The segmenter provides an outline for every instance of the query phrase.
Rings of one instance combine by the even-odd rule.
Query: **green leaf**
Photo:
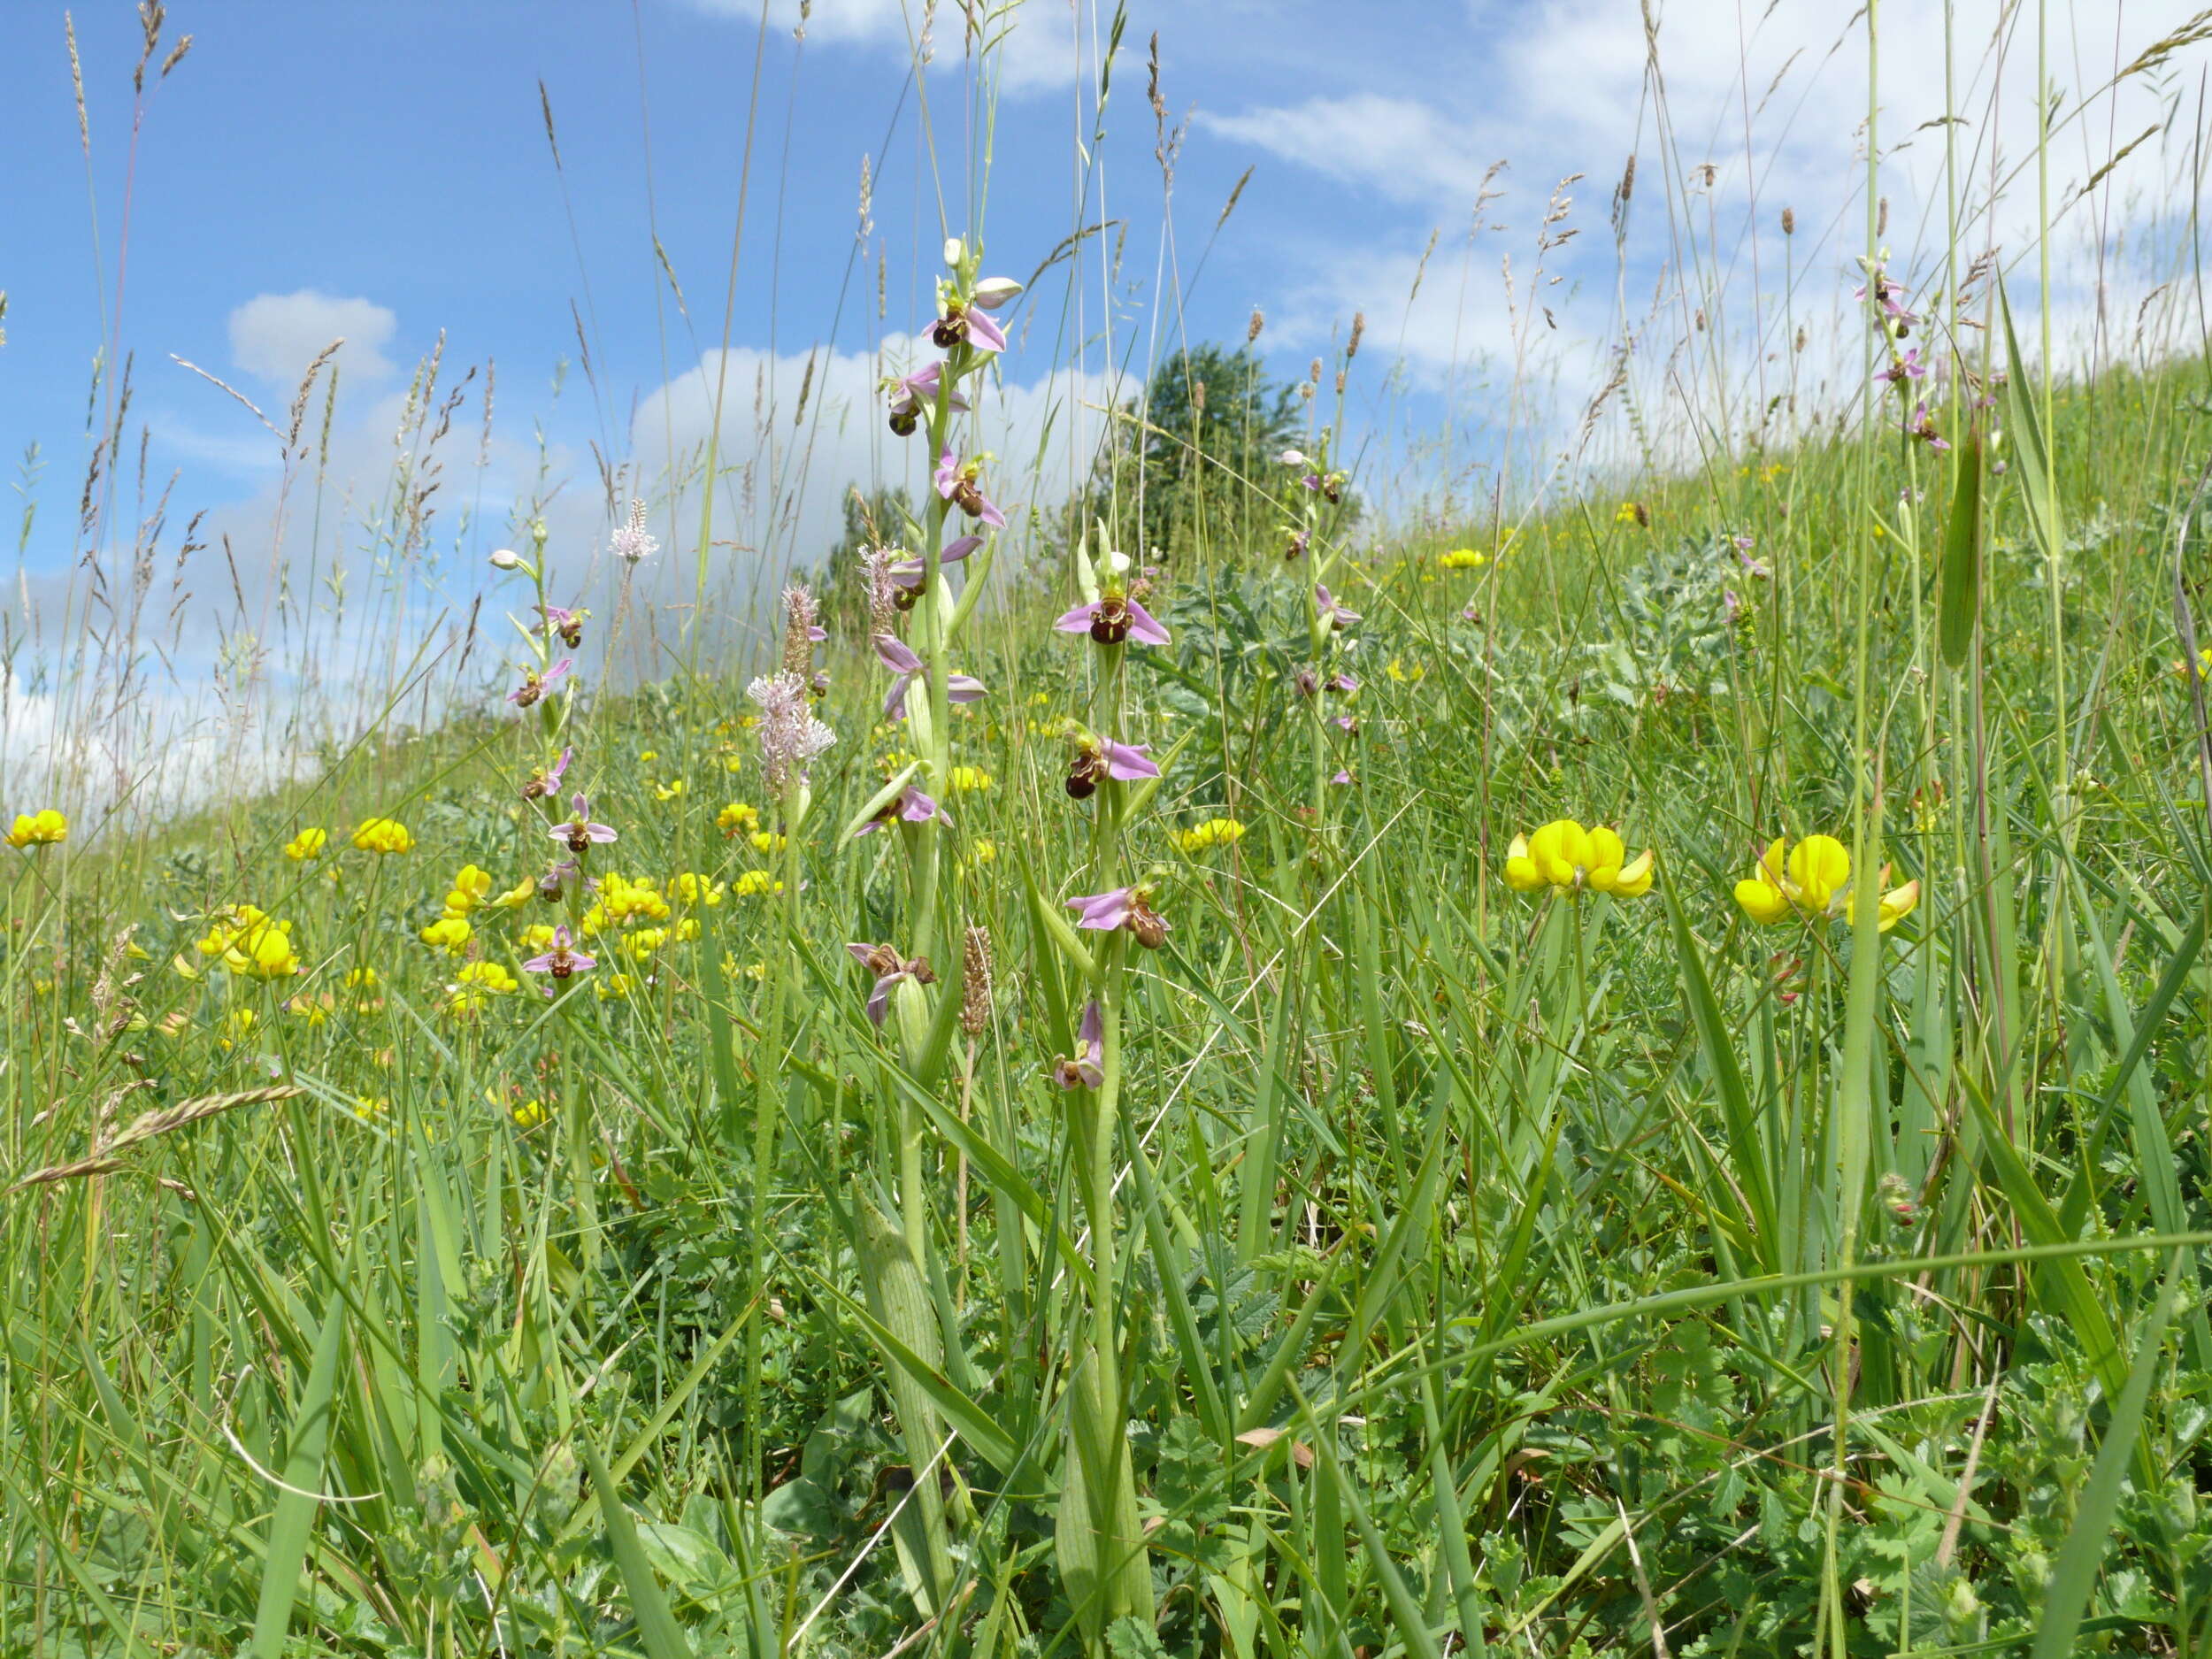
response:
[[[309,1374],[292,1421],[282,1481],[272,1520],[250,1650],[253,1659],[280,1659],[316,1513],[331,1423],[347,1313],[346,1299],[334,1289],[318,1339]]]
[[[1751,1094],[1735,1054],[1732,1034],[1706,974],[1702,950],[1691,932],[1673,887],[1663,876],[1658,885],[1668,916],[1684,992],[1706,1061],[1719,1096],[1730,1152],[1729,1172],[1750,1214],[1760,1264],[1771,1271],[1781,1266],[1780,1235],[1767,1156]]]
[[[1939,634],[1943,658],[1953,670],[1962,668],[1969,654],[1978,613],[1982,537],[1981,490],[1984,464],[1982,434],[1971,431],[1956,454],[1950,512],[1946,530],[1941,569]]]
[[[2177,1250],[2154,1309],[2144,1320],[2135,1359],[2114,1405],[2095,1463],[2047,1589],[2044,1616],[2030,1659],[2060,1659],[2074,1651],[2074,1641],[2104,1555],[2105,1543],[2119,1506],[2127,1466],[2132,1456],[2152,1380],[2158,1369],[2162,1340],[2185,1255]]]
[[[2000,277],[1998,291],[2007,347],[2008,374],[2005,388],[2006,424],[2020,457],[2013,474],[2019,479],[2034,538],[2047,560],[2056,563],[2065,548],[2060,510],[2054,495],[2049,457],[2034,393],[2015,331],[2006,288]]]
[[[633,1606],[641,1640],[649,1659],[693,1659],[692,1650],[657,1579],[635,1525],[598,1452],[588,1443],[579,1441],[579,1450],[598,1499],[610,1548]]]

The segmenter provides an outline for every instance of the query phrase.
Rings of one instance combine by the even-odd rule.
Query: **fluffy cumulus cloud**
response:
[[[895,485],[918,508],[930,487],[926,442],[888,432],[879,380],[926,361],[926,342],[893,335],[871,351],[716,351],[637,400],[626,455],[603,472],[594,457],[482,434],[481,379],[449,354],[435,396],[412,400],[395,391],[342,400],[325,475],[272,470],[247,498],[213,509],[195,522],[188,551],[175,521],[26,582],[25,662],[39,667],[40,695],[0,678],[0,773],[35,779],[72,810],[167,810],[225,787],[261,786],[313,771],[368,726],[432,726],[451,710],[494,706],[513,676],[515,628],[528,622],[528,584],[491,569],[485,554],[501,543],[526,548],[530,514],[546,521],[550,599],[594,616],[582,660],[592,683],[619,686],[663,677],[694,661],[709,669],[748,667],[773,632],[775,595],[794,572],[816,570],[841,536],[847,493]],[[1106,371],[1043,367],[1024,378],[1015,368],[981,389],[958,441],[964,453],[987,452],[986,485],[1012,521],[1000,542],[1001,570],[1017,568],[1038,549],[1029,510],[1052,513],[1088,466],[1121,384]],[[612,556],[610,539],[634,495],[644,500],[658,550],[634,566]],[[236,404],[211,393],[207,442],[263,444],[267,435]],[[700,485],[710,434],[717,434],[713,502],[703,516]],[[442,436],[433,418],[452,386],[464,394]],[[81,625],[67,640],[55,632],[63,618]]]
[[[872,351],[772,352],[748,347],[705,352],[697,365],[642,397],[631,424],[631,488],[648,502],[655,534],[665,544],[657,557],[626,572],[599,551],[593,580],[606,603],[629,603],[639,619],[625,672],[664,672],[679,635],[703,627],[709,657],[742,651],[772,626],[772,599],[792,572],[817,569],[843,534],[845,501],[854,488],[900,488],[917,510],[926,497],[933,457],[921,437],[898,438],[887,430],[879,381],[927,360],[926,342],[894,334]],[[995,384],[971,391],[977,405],[959,437],[964,453],[987,453],[987,488],[1010,517],[1000,558],[1016,562],[1030,555],[1029,510],[1050,514],[1092,465],[1110,403],[1128,391],[1109,372],[1057,365],[1022,378],[1017,363]],[[710,436],[715,441],[717,480],[704,572],[710,611],[693,614],[699,583],[700,480]],[[622,504],[619,500],[591,505],[594,519],[578,529],[603,550]]]
[[[808,43],[835,48],[856,48],[909,63],[926,49],[933,70],[956,70],[981,42],[969,27],[962,5],[943,3],[926,10],[920,0],[770,0],[766,12],[771,27],[800,34]],[[1091,26],[1073,8],[1048,0],[1031,0],[1016,7],[975,6],[979,22],[987,16],[1002,90],[1019,95],[1064,87],[1073,77],[1091,44],[1085,37]],[[690,0],[698,10],[757,27],[763,13],[758,0]],[[1018,26],[1000,35],[1010,20]]]
[[[1239,152],[1288,163],[1311,183],[1317,224],[1355,212],[1351,198],[1382,204],[1379,227],[1359,238],[1316,234],[1283,262],[1294,272],[1276,312],[1284,336],[1321,342],[1360,309],[1377,344],[1398,342],[1417,383],[1462,391],[1483,373],[1531,401],[1549,388],[1553,439],[1577,434],[1590,396],[1615,375],[1620,342],[1634,342],[1628,369],[1696,425],[1716,410],[1855,402],[1864,344],[1850,297],[1865,244],[1869,52],[1864,10],[1807,1],[1671,0],[1646,9],[1626,0],[1469,0],[1468,27],[1488,49],[1479,79],[1415,63],[1384,91],[1352,89],[1202,113],[1201,134]],[[2072,365],[2138,349],[2134,304],[2173,273],[2188,189],[2188,124],[2165,121],[2206,56],[2200,44],[2158,52],[2195,14],[2195,0],[2054,0],[2049,34],[2052,75],[2062,96],[2049,151],[2057,345]],[[1947,103],[1943,0],[1886,0],[1879,12],[1877,193],[1886,201],[1892,269],[1918,295],[1945,280],[1947,147],[1955,143],[1968,196],[1955,244],[1967,260],[1993,250],[2019,305],[2036,303],[2038,223],[2034,12],[1989,0],[1957,0],[1955,81]],[[1617,242],[1609,211],[1629,157],[1640,164]],[[1791,207],[1798,234],[1784,248],[1778,219]]]
[[[1249,146],[1363,190],[1372,190],[1400,203],[1425,205],[1442,201],[1473,200],[1482,172],[1464,124],[1417,98],[1371,92],[1310,98],[1290,105],[1256,108],[1236,113],[1199,112],[1199,128],[1233,144]]]
[[[262,294],[233,310],[227,321],[232,361],[239,368],[265,382],[288,389],[296,385],[309,365],[334,342],[344,341],[337,357],[349,376],[373,380],[389,373],[392,365],[381,353],[396,331],[395,312],[365,298],[336,296],[309,288],[286,294]]]

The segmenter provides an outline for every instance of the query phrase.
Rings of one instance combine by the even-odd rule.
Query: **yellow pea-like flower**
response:
[[[53,809],[45,809],[35,813],[17,815],[5,836],[9,844],[19,849],[61,843],[68,834],[68,823],[64,814]]]
[[[1740,907],[1756,923],[1773,926],[1798,916],[1820,919],[1854,914],[1849,853],[1839,838],[1814,833],[1792,846],[1780,837],[1771,841],[1758,861],[1752,876],[1735,884],[1734,895]],[[1916,880],[1881,892],[1878,929],[1886,933],[1917,905],[1920,884]],[[1880,878],[1886,883],[1890,871],[1885,866]]]
[[[389,855],[403,854],[411,850],[415,843],[411,832],[397,820],[383,818],[372,818],[364,821],[353,833],[352,843],[357,849]]]
[[[1508,884],[1517,891],[1534,892],[1548,887],[1570,895],[1586,890],[1631,899],[1648,893],[1654,879],[1654,858],[1648,849],[1631,859],[1618,833],[1602,825],[1586,829],[1571,818],[1550,822],[1527,835],[1517,835],[1509,846],[1504,873]]]

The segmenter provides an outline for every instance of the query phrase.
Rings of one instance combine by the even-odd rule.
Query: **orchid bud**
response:
[[[964,244],[960,237],[949,237],[943,244],[943,262],[948,268],[957,269],[965,257]]]
[[[494,568],[503,571],[511,571],[522,568],[524,562],[520,556],[511,549],[503,548],[493,551],[489,556],[489,562]]]
[[[1021,294],[1024,285],[1008,278],[995,277],[983,280],[977,283],[971,296],[971,303],[987,311],[995,311]]]

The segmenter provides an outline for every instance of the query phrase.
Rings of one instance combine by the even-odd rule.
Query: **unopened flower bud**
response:
[[[983,280],[977,283],[971,296],[971,303],[987,311],[995,311],[1017,296],[1023,291],[1024,285],[1009,278],[996,277]]]
[[[958,237],[949,237],[945,241],[942,252],[944,264],[948,268],[956,269],[960,265],[966,255],[963,240]]]
[[[503,571],[511,571],[521,568],[524,562],[520,556],[511,549],[503,548],[494,550],[489,556],[489,562],[494,568]]]

